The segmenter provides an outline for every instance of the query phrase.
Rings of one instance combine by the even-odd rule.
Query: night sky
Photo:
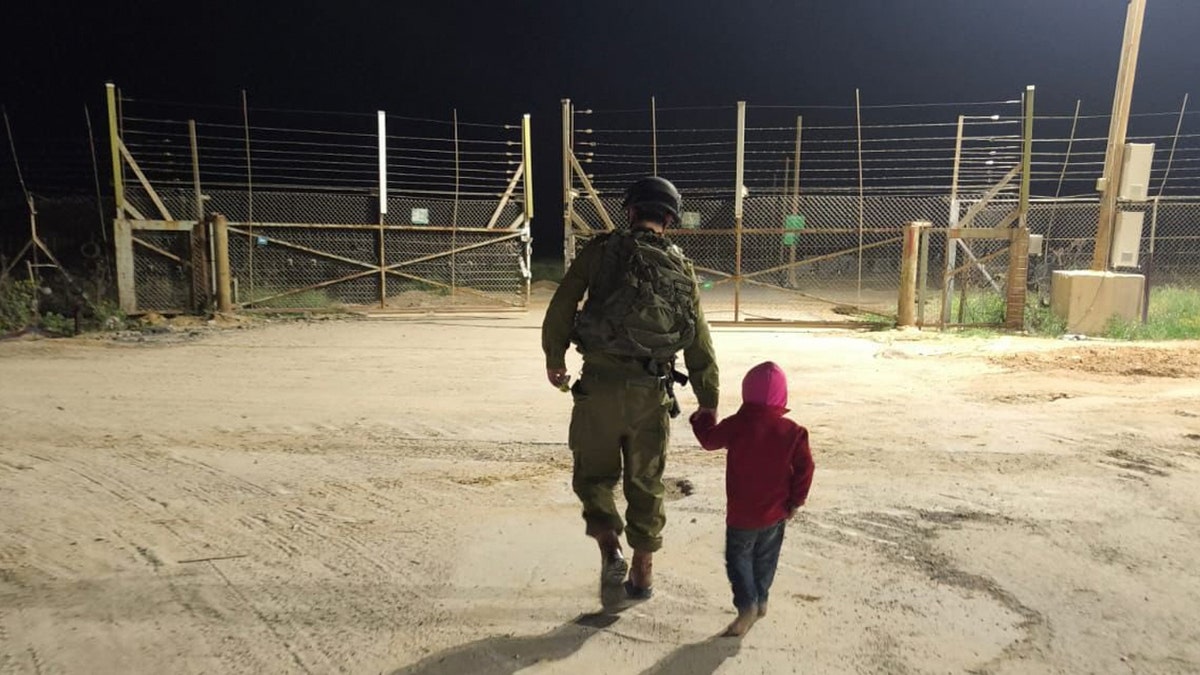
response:
[[[72,179],[54,148],[86,137],[82,106],[103,126],[103,82],[113,80],[127,90],[165,100],[237,105],[244,87],[253,105],[443,117],[454,107],[464,120],[507,121],[532,113],[538,183],[537,234],[552,252],[559,229],[559,99],[570,97],[588,105],[612,108],[645,106],[653,94],[662,106],[726,105],[742,98],[759,104],[850,105],[857,86],[867,103],[991,100],[1016,96],[1026,84],[1037,84],[1039,111],[1070,113],[1078,97],[1090,113],[1110,111],[1127,0],[880,0],[533,2],[365,2],[361,0],[215,3],[145,2],[29,2],[9,2],[4,10],[0,96],[12,119],[32,190],[67,190]],[[1135,95],[1134,111],[1172,111],[1200,80],[1200,1],[1149,0]],[[16,180],[7,154],[0,163],[0,192],[10,195]]]

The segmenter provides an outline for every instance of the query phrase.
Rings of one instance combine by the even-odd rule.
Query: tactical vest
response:
[[[594,245],[602,246],[603,251],[589,281],[588,297],[581,312],[577,315],[573,338],[583,352],[597,352],[663,363],[669,362],[677,352],[690,346],[696,336],[696,318],[694,306],[695,284],[690,265],[680,249],[655,233],[622,231],[601,236]]]

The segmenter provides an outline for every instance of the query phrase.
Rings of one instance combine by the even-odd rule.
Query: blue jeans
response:
[[[761,529],[750,530],[727,527],[726,536],[726,569],[733,592],[733,602],[739,612],[767,602],[770,588],[774,579],[784,534],[786,520]]]

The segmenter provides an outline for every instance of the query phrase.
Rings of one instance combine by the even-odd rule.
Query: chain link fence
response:
[[[904,224],[913,221],[930,222],[922,271],[920,319],[926,324],[994,325],[1004,323],[1009,267],[1007,239],[954,239],[947,249],[947,231],[989,192],[993,195],[968,226],[996,229],[1018,208],[1019,179],[997,186],[1021,161],[1023,120],[1022,99],[974,103],[885,106],[819,106],[809,109],[768,106],[653,107],[641,110],[578,110],[567,100],[562,107],[574,164],[565,209],[571,221],[568,257],[599,230],[624,224],[618,195],[634,178],[655,173],[673,180],[684,194],[683,223],[670,235],[696,263],[706,313],[712,320],[812,322],[874,321],[896,315]],[[1099,215],[1098,197],[1091,191],[1103,165],[1105,116],[1076,114],[1035,116],[1030,178],[1033,195],[1027,217],[1030,233],[1044,238],[1041,250],[1029,259],[1026,302],[1048,304],[1054,271],[1090,268]],[[1176,128],[1174,114],[1137,117],[1130,141],[1157,143],[1152,178],[1159,199],[1120,208],[1146,214],[1137,266],[1117,270],[1143,272],[1152,287],[1200,287],[1200,196],[1200,171],[1190,165],[1200,158],[1200,146]],[[740,169],[743,210],[740,228],[735,217],[735,189]]]

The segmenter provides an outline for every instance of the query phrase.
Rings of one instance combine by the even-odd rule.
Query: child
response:
[[[743,636],[758,619],[766,615],[769,591],[775,574],[786,522],[806,500],[814,472],[807,429],[786,418],[787,390],[785,374],[774,362],[764,362],[752,368],[744,378],[742,387],[743,405],[734,415],[718,423],[712,413],[704,411],[695,413],[691,419],[695,436],[706,450],[728,449],[726,479],[727,505],[726,566],[738,615],[725,631],[726,636]]]

